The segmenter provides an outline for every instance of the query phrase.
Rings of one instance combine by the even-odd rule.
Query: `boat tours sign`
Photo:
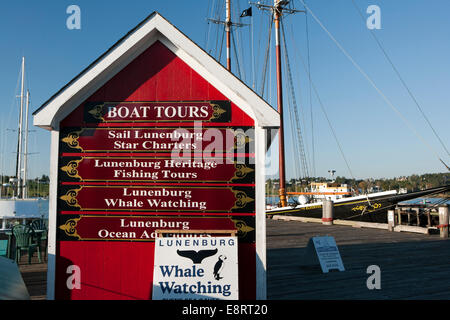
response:
[[[84,110],[85,122],[128,122],[130,121],[147,123],[152,122],[165,122],[169,123],[203,121],[204,122],[216,122],[225,123],[231,121],[231,106],[230,101],[225,100],[223,101],[188,101],[132,102],[90,102],[85,105]]]
[[[200,237],[192,239],[187,238],[161,237],[156,240],[153,289],[153,300],[187,300],[235,300],[239,299],[237,237]]]
[[[50,174],[49,245],[48,298],[53,299],[173,299],[190,297],[178,294],[178,286],[193,288],[194,283],[212,284],[208,298],[247,299],[265,299],[265,188],[264,166],[266,147],[274,135],[267,135],[267,128],[278,128],[279,116],[269,105],[194,44],[159,14],[154,13],[127,35],[130,41],[120,41],[103,56],[61,90],[34,113],[34,124],[52,131]],[[230,234],[230,229],[237,237],[228,239],[227,246],[217,246],[217,253],[199,264],[177,255],[177,263],[164,260],[173,258],[158,246],[169,244],[157,236],[159,232],[166,232],[183,241],[185,250],[189,240],[206,239],[205,247],[191,250],[211,250],[220,237]],[[212,271],[220,256],[226,256],[223,279],[214,279]],[[68,285],[73,277],[72,270],[77,270],[80,276],[78,285]],[[170,279],[182,269],[183,276]],[[172,274],[171,266],[179,266]],[[192,269],[192,278],[186,275]]]

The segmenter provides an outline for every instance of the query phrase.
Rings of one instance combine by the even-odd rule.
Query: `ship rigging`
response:
[[[297,207],[293,209],[288,205],[286,195],[286,168],[285,151],[291,149],[290,158],[294,163],[295,176],[311,183],[316,175],[315,152],[315,139],[312,97],[313,93],[324,116],[340,153],[351,177],[356,180],[346,155],[321,99],[316,86],[312,80],[311,72],[308,16],[312,18],[356,69],[375,90],[384,101],[400,118],[421,142],[446,168],[450,170],[443,158],[439,154],[422,136],[391,101],[375,82],[325,26],[309,7],[304,0],[299,0],[302,10],[295,9],[293,1],[274,0],[273,3],[261,2],[250,2],[251,7],[243,11],[239,17],[247,17],[253,6],[269,14],[269,20],[267,44],[262,66],[262,77],[259,94],[271,102],[273,98],[271,85],[273,81],[271,70],[275,67],[276,96],[276,105],[281,118],[281,126],[278,133],[279,137],[279,190],[280,208],[276,209],[279,213],[297,211],[301,211]],[[287,43],[292,43],[295,47],[295,52],[301,63],[307,78],[309,92],[310,130],[309,147],[306,138],[305,107],[297,103],[296,94],[298,87],[294,85],[294,78],[288,52]],[[223,6],[221,1],[212,1],[211,14],[215,7],[215,18],[207,21],[223,25],[227,38],[227,47],[226,66],[231,72],[231,43],[230,38],[234,40],[233,34],[240,34],[235,29],[246,26],[232,18],[233,7],[232,3],[236,4],[237,12],[241,12],[238,1],[226,0],[226,16],[224,21],[220,21],[221,10]],[[284,23],[286,16],[301,12],[305,17],[307,59],[303,59],[294,36],[287,40]],[[399,78],[425,120],[447,153],[447,149],[404,80],[390,58],[379,40],[372,32],[373,37]],[[390,197],[399,200],[420,196],[412,194],[400,197],[392,197],[398,192],[394,191],[388,193],[364,195],[363,200],[355,199],[364,214],[368,212],[367,208],[372,206],[370,198],[374,199],[381,197],[385,200]],[[233,40],[236,63],[234,69],[242,81],[246,81],[242,60],[238,62],[243,55],[243,46],[236,46]],[[252,82],[252,88],[256,88],[255,74],[257,69],[255,63],[253,25],[253,16],[251,16],[250,35]],[[214,44],[208,53],[215,55],[216,59],[221,61],[223,36],[222,41]],[[285,138],[289,132],[284,127],[289,124],[292,146],[285,146]],[[386,202],[386,207],[380,204],[379,211],[386,211],[387,206],[392,206],[396,201]],[[447,191],[449,186],[443,188],[430,190],[429,193]],[[206,42],[207,51],[211,31],[208,27]],[[271,46],[273,28],[275,35],[275,47]],[[303,193],[318,193],[312,190],[303,190]],[[275,61],[274,66],[272,60],[273,51],[275,51]],[[258,50],[261,46],[261,36],[258,43]],[[218,36],[221,29],[216,28]],[[353,0],[354,7],[360,12]],[[344,198],[349,195],[345,190]],[[326,192],[322,192],[322,196],[326,197]],[[288,102],[285,109],[284,100]],[[346,203],[341,201],[341,207]]]

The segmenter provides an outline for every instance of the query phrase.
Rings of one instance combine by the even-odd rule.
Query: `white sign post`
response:
[[[155,240],[155,255],[152,299],[157,300],[214,300],[218,299],[229,300],[235,300],[239,299],[238,282],[238,260],[237,249],[238,245],[236,237],[160,237]]]
[[[320,263],[321,268],[323,273],[327,273],[331,270],[336,269],[340,271],[345,271],[345,269],[336,243],[334,238],[329,236],[323,236],[321,237],[311,237],[308,243],[307,248],[304,260],[302,265],[314,265]]]

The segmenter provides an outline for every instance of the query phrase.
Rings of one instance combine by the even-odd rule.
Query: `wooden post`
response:
[[[449,227],[448,229],[449,222],[448,207],[447,205],[443,205],[439,207],[439,224],[438,228],[440,229],[440,237],[443,238],[448,238],[449,234]]]
[[[227,58],[227,70],[231,72],[231,49],[230,51],[231,43],[231,24],[232,26],[231,19],[231,5],[230,1],[232,0],[227,0],[226,3],[226,21],[225,26],[226,34],[227,48],[226,46]]]
[[[334,210],[333,201],[328,199],[325,199],[322,204],[322,211],[323,209],[322,218],[322,224],[327,225],[331,225],[333,224]]]
[[[392,232],[393,230],[394,232],[395,222],[395,211],[393,210],[388,210],[388,230]]]
[[[420,226],[420,208],[412,208],[412,211],[415,211],[416,215],[416,220],[417,220],[416,222],[417,226]]]
[[[284,117],[283,113],[282,72],[281,57],[280,34],[280,22],[282,11],[281,4],[279,0],[274,0],[274,8],[273,12],[274,16],[275,36],[276,69],[277,97],[277,109],[280,115],[279,140],[279,176],[280,182],[279,195],[282,208],[287,206],[286,192],[285,185],[285,157],[284,134]]]

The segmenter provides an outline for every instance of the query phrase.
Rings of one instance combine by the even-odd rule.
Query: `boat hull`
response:
[[[414,192],[403,194],[397,194],[373,196],[369,195],[365,198],[359,197],[351,197],[346,200],[333,203],[334,219],[347,220],[351,220],[368,222],[387,223],[387,211],[394,209],[399,202],[405,201],[424,196],[433,194],[442,193],[450,191],[450,185]],[[313,205],[300,205],[295,207],[275,209],[266,211],[267,215],[286,215],[317,218],[322,218],[322,203],[318,203]]]

